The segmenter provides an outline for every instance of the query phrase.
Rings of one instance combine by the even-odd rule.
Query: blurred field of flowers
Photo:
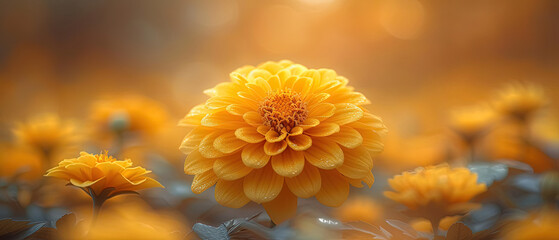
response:
[[[286,1],[226,0],[152,1],[45,1],[9,0],[0,3],[0,239],[431,239],[559,239],[555,230],[559,219],[559,19],[559,2],[551,0],[472,1],[467,2],[408,0],[290,0]]]

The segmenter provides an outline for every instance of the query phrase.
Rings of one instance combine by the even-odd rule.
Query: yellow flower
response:
[[[552,210],[533,215],[524,220],[511,225],[508,229],[508,231],[503,231],[504,235],[503,239],[510,240],[531,240],[536,239],[555,240],[559,240],[559,236],[557,233],[557,224],[559,221],[559,214],[556,210]]]
[[[353,222],[360,221],[368,223],[372,225],[376,224],[382,217],[383,210],[382,206],[372,199],[367,197],[362,197],[361,196],[357,197],[351,198],[341,206],[334,211],[335,217],[340,220],[346,222]]]
[[[422,168],[418,168],[412,172],[405,172],[392,178],[387,181],[395,192],[387,191],[383,194],[389,198],[406,206],[411,210],[418,212],[419,215],[423,214],[440,219],[445,216],[451,216],[460,214],[472,209],[475,205],[468,203],[472,198],[481,193],[486,191],[486,185],[477,183],[477,174],[471,172],[465,168],[451,168],[447,165],[439,165]]]
[[[96,101],[93,105],[90,118],[94,125],[94,130],[96,134],[100,134],[102,137],[111,136],[125,132],[132,132],[142,134],[152,134],[158,131],[165,123],[168,117],[167,113],[159,103],[147,98],[141,96],[131,95],[112,99]]]
[[[0,147],[0,177],[21,179],[31,181],[39,179],[44,171],[42,157],[40,153],[25,146],[14,146],[2,144]]]
[[[296,212],[297,197],[308,198],[315,196],[318,201],[327,206],[340,206],[349,195],[349,184],[362,188],[364,182],[371,187],[374,181],[371,171],[373,165],[372,155],[383,150],[382,139],[387,130],[380,118],[368,112],[363,106],[370,102],[360,93],[354,92],[352,87],[347,86],[348,80],[329,69],[311,69],[285,60],[278,62],[266,62],[257,67],[249,66],[238,69],[230,74],[231,82],[221,83],[206,92],[210,97],[205,103],[194,107],[178,125],[195,127],[185,138],[180,148],[187,156],[184,169],[186,174],[196,175],[191,187],[194,193],[201,193],[215,184],[215,198],[221,205],[237,208],[251,201],[262,204],[274,222],[279,223],[292,216]]]
[[[529,115],[547,105],[547,99],[541,87],[537,85],[529,83],[515,83],[510,85],[498,93],[498,98],[495,103],[496,108],[502,113],[511,116],[524,120]]]
[[[159,182],[145,175],[151,172],[139,166],[133,168],[131,159],[119,160],[107,155],[107,153],[95,155],[84,152],[81,152],[79,158],[67,159],[60,162],[58,166],[48,170],[45,176],[58,178],[66,180],[72,185],[83,189],[90,194],[99,195],[109,188],[108,198],[115,195],[123,192],[134,191],[156,187],[163,187]]]
[[[52,154],[58,154],[72,149],[80,139],[76,131],[76,124],[71,121],[62,121],[57,115],[51,114],[44,114],[31,119],[25,123],[18,123],[13,132],[18,143],[32,147],[44,153],[47,158],[52,157]]]
[[[449,121],[451,128],[459,134],[466,140],[470,141],[487,131],[490,126],[494,123],[497,118],[497,115],[494,109],[488,105],[475,105],[458,109],[451,112]]]

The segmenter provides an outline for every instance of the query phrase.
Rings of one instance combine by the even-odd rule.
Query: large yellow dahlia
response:
[[[184,168],[186,174],[195,175],[191,188],[194,193],[201,193],[215,184],[215,198],[222,205],[234,208],[242,207],[250,201],[262,204],[274,222],[279,223],[295,214],[298,197],[307,198],[315,196],[318,201],[327,206],[340,206],[348,196],[350,184],[357,187],[363,187],[362,181],[370,187],[374,181],[371,171],[373,166],[372,155],[383,150],[382,138],[388,132],[381,119],[361,107],[370,102],[360,93],[354,92],[352,87],[347,86],[348,80],[329,69],[311,69],[285,60],[278,62],[266,62],[256,67],[246,66],[236,70],[230,74],[231,81],[220,84],[204,92],[211,97],[205,103],[194,107],[178,125],[195,127],[184,139],[180,148],[187,156]]]

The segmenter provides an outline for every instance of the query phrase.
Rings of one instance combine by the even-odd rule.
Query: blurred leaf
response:
[[[31,223],[28,221],[18,221],[10,219],[4,219],[0,221],[0,239],[11,240],[15,240],[24,239],[30,236],[36,232],[44,226],[44,223]]]
[[[391,226],[399,230],[404,234],[410,237],[414,238],[418,238],[419,236],[418,232],[410,225],[404,222],[398,220],[394,220],[392,219],[390,220],[386,220],[387,223]]]
[[[494,183],[492,182],[504,180],[508,174],[508,166],[503,163],[497,163],[483,162],[473,162],[468,165],[468,167],[470,170],[478,175],[478,183],[485,183],[488,187]]]
[[[539,193],[540,191],[540,178],[542,178],[538,175],[528,174],[520,174],[522,175],[518,175],[511,179],[511,184],[519,189],[532,193]]]
[[[198,236],[199,237],[203,239],[213,240],[213,239],[217,240],[222,239],[230,239],[228,233],[227,228],[223,225],[216,227],[211,226],[200,223],[195,223],[192,229]]]
[[[452,225],[449,229],[447,233],[446,240],[468,240],[472,238],[473,234],[472,235],[472,230],[469,228],[464,224],[459,222]]]

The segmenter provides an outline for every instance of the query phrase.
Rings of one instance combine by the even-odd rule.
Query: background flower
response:
[[[119,160],[107,155],[107,153],[95,155],[84,152],[81,152],[79,158],[67,159],[60,162],[58,166],[48,170],[45,176],[58,178],[66,180],[72,185],[78,187],[86,189],[92,189],[95,194],[101,194],[105,189],[114,188],[111,192],[115,193],[127,191],[134,191],[156,187],[164,187],[151,177],[145,176],[151,172],[139,166],[133,167],[131,159]]]
[[[464,168],[451,168],[447,165],[439,165],[422,168],[418,168],[412,172],[405,172],[392,178],[388,182],[391,187],[394,191],[387,191],[383,194],[389,198],[406,206],[411,210],[415,210],[425,217],[429,216],[441,218],[445,216],[452,216],[464,213],[472,209],[474,205],[468,203],[472,198],[481,193],[486,191],[486,185],[477,183],[477,175]]]
[[[231,82],[220,83],[212,89],[205,91],[210,97],[205,104],[194,107],[179,124],[195,127],[185,138],[180,149],[188,155],[185,162],[184,173],[196,175],[192,184],[192,192],[199,193],[216,184],[216,200],[222,205],[238,208],[251,201],[262,204],[274,222],[281,222],[293,215],[296,209],[297,197],[306,198],[314,196],[323,204],[329,206],[340,206],[348,196],[350,184],[362,188],[364,182],[370,187],[374,181],[371,171],[373,165],[371,156],[383,150],[382,138],[387,132],[381,119],[370,113],[362,106],[370,102],[360,93],[354,92],[352,87],[347,86],[348,80],[327,69],[312,69],[287,61],[263,63],[257,67],[245,66],[231,73]]]
[[[54,114],[44,114],[42,115],[38,115],[26,122],[19,122],[13,130],[17,143],[29,146],[42,153],[46,159],[47,162],[51,160],[55,157],[63,156],[77,147],[80,140],[82,140],[82,136],[77,129],[77,123],[74,121],[61,119],[60,117]]]

